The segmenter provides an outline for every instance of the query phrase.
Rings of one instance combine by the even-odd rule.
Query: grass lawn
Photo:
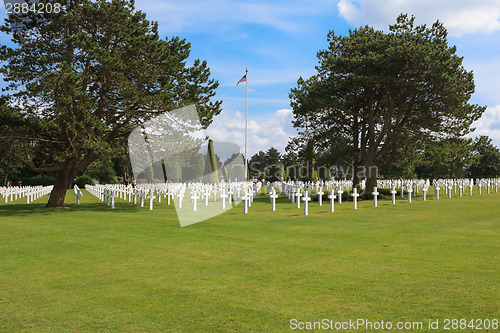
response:
[[[246,216],[241,205],[210,220],[182,228],[178,224],[174,208],[163,201],[152,211],[118,200],[114,211],[85,191],[81,206],[76,206],[72,191],[68,192],[66,208],[44,209],[48,195],[27,206],[24,199],[7,204],[0,200],[0,331],[75,331],[250,332],[267,332],[290,331],[290,319],[307,322],[320,320],[347,321],[360,318],[375,322],[423,322],[423,331],[428,331],[428,320],[439,319],[442,332],[445,319],[500,319],[500,193],[468,196],[468,189],[461,199],[455,193],[450,200],[441,190],[441,200],[436,200],[430,190],[427,203],[419,195],[411,203],[399,198],[395,207],[389,200],[379,201],[379,207],[374,208],[371,201],[360,202],[355,212],[350,201],[335,205],[335,213],[330,213],[327,201],[322,208],[315,202],[310,205],[308,217],[284,198],[278,198],[277,212],[271,212],[269,200],[264,197],[256,199]],[[499,331],[484,328],[482,332]]]

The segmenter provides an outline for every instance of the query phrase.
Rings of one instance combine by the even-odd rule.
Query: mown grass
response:
[[[317,321],[326,318],[337,321],[362,318],[374,321],[422,321],[425,329],[429,319],[462,318],[499,318],[500,280],[499,250],[500,222],[500,193],[487,194],[447,198],[442,190],[440,201],[430,194],[427,203],[417,196],[411,203],[399,198],[395,207],[389,200],[379,201],[379,207],[374,208],[371,201],[360,202],[355,212],[351,202],[336,204],[334,213],[329,212],[328,201],[320,208],[316,202],[310,205],[308,217],[284,198],[279,198],[276,212],[271,212],[269,201],[266,197],[257,198],[247,215],[242,214],[242,206],[204,222],[181,228],[177,222],[174,208],[163,201],[152,212],[119,199],[113,211],[85,191],[81,206],[76,206],[74,196],[68,191],[66,208],[45,209],[46,196],[27,206],[21,199],[13,203],[0,203],[0,331],[135,331],[199,332],[236,331],[273,332],[290,330],[290,320]]]

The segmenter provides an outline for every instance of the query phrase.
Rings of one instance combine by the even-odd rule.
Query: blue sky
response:
[[[478,129],[472,136],[481,134],[490,136],[496,145],[500,147],[500,0],[316,0],[240,1],[218,0],[209,1],[191,0],[178,1],[164,0],[136,0],[137,9],[144,11],[150,20],[158,21],[161,36],[180,36],[192,44],[191,57],[207,60],[213,77],[221,83],[216,97],[223,101],[223,111],[214,121],[208,132],[217,141],[232,141],[243,147],[243,138],[245,103],[245,84],[236,85],[248,66],[249,156],[273,146],[283,151],[290,136],[296,135],[291,125],[292,118],[288,94],[299,76],[308,77],[315,73],[316,53],[327,46],[326,35],[330,29],[341,35],[347,34],[349,30],[366,24],[385,31],[394,22],[399,13],[414,15],[418,24],[431,24],[438,19],[444,23],[449,32],[449,43],[457,46],[459,55],[464,57],[464,65],[467,70],[474,70],[477,91],[471,102],[489,107],[482,118],[473,125]],[[1,42],[6,43],[6,36],[0,36]],[[0,19],[6,17],[3,10]]]

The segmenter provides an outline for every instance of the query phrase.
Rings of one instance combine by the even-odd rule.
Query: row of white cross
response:
[[[292,203],[296,202],[296,207],[300,209],[301,196],[304,203],[304,215],[308,215],[308,204],[311,200],[310,193],[312,187],[316,187],[316,192],[318,195],[318,203],[321,207],[324,193],[323,186],[327,188],[332,188],[328,197],[330,200],[330,212],[334,212],[334,201],[338,196],[338,203],[342,204],[342,195],[347,187],[353,184],[338,182],[310,183],[278,182],[273,184],[269,189],[269,195],[271,202],[271,210],[276,211],[275,201],[278,197],[275,187],[277,188],[288,197]],[[401,197],[404,197],[405,187],[407,192],[408,202],[411,203],[412,197],[416,197],[418,190],[422,188],[423,198],[426,202],[428,189],[430,185],[430,180],[380,180],[376,183],[382,188],[391,188],[392,204],[396,204],[397,185],[401,192]],[[457,186],[459,190],[459,195],[461,198],[465,187],[469,187],[469,195],[472,195],[472,190],[475,182],[471,179],[442,179],[433,181],[436,199],[439,199],[439,194],[442,186],[451,199],[452,189],[456,192]],[[500,186],[500,179],[476,179],[476,185],[478,188],[478,193],[481,194],[481,188],[486,187],[488,193],[490,193],[490,187],[494,187],[497,193]],[[353,209],[357,209],[357,203],[359,195],[357,188],[353,188],[351,195],[353,199]],[[378,197],[379,193],[377,187],[374,186],[372,194],[374,207],[378,207]]]
[[[262,183],[240,182],[226,183],[222,182],[218,184],[184,183],[140,184],[135,187],[122,185],[87,185],[86,189],[92,194],[113,208],[115,207],[115,199],[120,198],[136,204],[140,201],[140,206],[144,207],[145,200],[149,199],[149,209],[153,210],[153,203],[156,198],[160,202],[165,197],[168,205],[176,199],[176,208],[182,208],[184,199],[187,193],[192,205],[192,212],[199,211],[200,200],[204,206],[208,206],[210,202],[220,202],[220,208],[224,210],[238,200],[243,201],[243,212],[248,213],[253,201],[261,189]],[[312,199],[311,194],[314,189],[318,197],[318,205],[322,207],[324,198],[328,198],[330,206],[330,212],[334,212],[335,199],[342,205],[342,194],[352,189],[352,181],[340,181],[300,182],[284,182],[266,183],[272,211],[276,211],[276,201],[281,195],[286,197],[300,209],[303,202],[304,215],[309,215],[309,203]],[[423,201],[426,201],[431,184],[430,180],[378,180],[372,194],[374,207],[378,207],[379,188],[391,189],[392,205],[396,205],[396,195],[399,191],[402,197],[407,193],[409,203],[421,189]],[[450,198],[453,189],[458,190],[460,198],[466,187],[469,187],[469,195],[472,195],[473,186],[477,186],[480,195],[482,187],[486,188],[488,194],[491,188],[495,188],[496,193],[500,184],[500,179],[479,179],[475,182],[471,179],[441,179],[432,181],[436,199],[439,199],[441,189],[445,190]],[[359,195],[357,188],[353,188],[350,195],[353,200],[353,208],[357,209]],[[78,188],[78,195],[75,189],[78,201],[81,194]]]
[[[30,203],[35,200],[50,193],[53,189],[53,185],[49,186],[43,186],[38,186],[6,187],[0,187],[0,194],[3,198],[5,203],[11,202],[20,198],[26,198],[26,203]]]
[[[244,182],[237,182],[213,184],[191,183],[190,184],[180,183],[141,184],[134,187],[130,186],[109,184],[105,185],[86,185],[86,190],[103,202],[114,208],[116,198],[127,200],[136,204],[139,198],[141,208],[144,206],[145,199],[149,199],[149,209],[153,211],[153,203],[155,198],[160,202],[165,197],[169,206],[171,201],[177,199],[177,208],[182,208],[185,195],[188,191],[193,207],[193,211],[197,211],[199,198],[203,200],[206,207],[210,201],[216,202],[220,198],[222,205],[221,209],[226,209],[226,198],[228,206],[234,202],[236,197],[243,199],[247,202],[247,207],[250,206],[260,187],[259,183],[254,185],[251,191],[252,184]],[[82,194],[75,191],[75,195],[77,195],[77,202]]]

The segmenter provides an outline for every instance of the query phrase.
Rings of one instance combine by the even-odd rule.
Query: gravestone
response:
[[[77,185],[75,183],[74,188],[74,194],[76,198],[77,205],[80,205],[80,197],[83,196],[83,195],[81,191]]]
[[[374,207],[377,207],[377,199],[379,194],[381,194],[377,191],[377,187],[374,187],[373,192],[371,193],[373,196],[373,201]]]
[[[247,214],[248,212],[249,205],[250,199],[250,194],[247,188],[244,189],[244,194],[242,198],[244,201],[244,214]]]
[[[304,215],[308,215],[308,203],[311,199],[310,195],[309,197],[309,192],[306,190],[304,193],[304,197],[302,199],[304,202]]]
[[[353,198],[353,207],[355,211],[357,208],[357,197],[359,197],[359,194],[357,192],[357,188],[353,188],[353,193],[351,195]]]
[[[153,202],[155,197],[156,199],[156,196],[154,196],[154,190],[152,189],[151,188],[149,196],[145,197],[149,199],[149,210],[153,210]]]
[[[322,198],[324,194],[323,189],[323,187],[320,187],[318,191],[317,190],[318,198],[319,206],[322,206]]]
[[[395,189],[395,185],[392,185],[392,190],[390,192],[392,196],[392,205],[395,205],[396,203],[395,197],[397,192]]]
[[[276,209],[276,200],[278,197],[277,193],[276,195],[276,191],[273,187],[271,194],[270,195],[271,201],[272,211],[275,211]]]
[[[328,196],[328,197],[330,200],[330,212],[334,212],[334,202],[336,197],[335,192],[335,191],[333,188]]]
[[[194,191],[191,196],[192,203],[193,207],[193,212],[196,212],[197,210],[197,199],[199,199],[198,193],[195,191]]]
[[[300,203],[301,199],[300,198],[302,195],[302,193],[300,189],[297,189],[297,191],[295,195],[296,197],[296,208],[299,209],[300,207]]]
[[[342,204],[342,196],[343,192],[341,187],[339,185],[339,188],[337,192],[338,196],[338,203],[341,204]]]

